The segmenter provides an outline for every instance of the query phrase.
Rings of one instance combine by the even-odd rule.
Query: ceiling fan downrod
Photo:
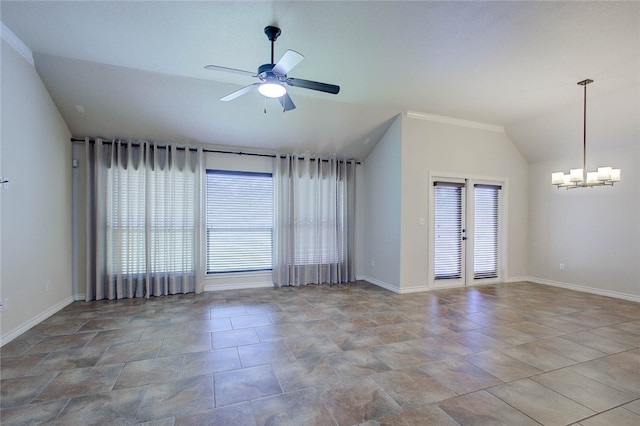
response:
[[[274,65],[274,46],[275,42],[280,35],[281,35],[281,31],[280,28],[273,26],[269,26],[265,27],[264,31],[271,43],[271,54],[270,63]]]

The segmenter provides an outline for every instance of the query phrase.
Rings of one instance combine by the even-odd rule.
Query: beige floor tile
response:
[[[537,341],[532,343],[509,347],[500,350],[501,352],[530,365],[542,371],[549,371],[575,364],[575,361],[557,354],[542,347],[536,345]]]
[[[170,426],[220,426],[224,425],[243,426],[256,426],[255,420],[251,410],[250,402],[239,404],[197,412],[181,416],[175,417],[175,424],[172,423]]]
[[[327,363],[336,374],[342,379],[369,376],[373,374],[390,370],[390,367],[373,354],[367,347],[362,349],[356,349],[329,355],[324,357]]]
[[[242,367],[238,353],[238,348],[229,348],[217,350],[186,354],[184,358],[184,367],[182,373],[183,377],[203,375],[238,369]]]
[[[155,340],[147,340],[136,342],[123,343],[111,345],[107,351],[103,353],[100,359],[98,360],[97,365],[101,365],[123,363],[148,359],[156,358],[160,347],[163,343],[163,339],[157,339]]]
[[[171,416],[178,416],[210,409],[214,407],[214,400],[213,375],[204,375],[158,384],[149,385],[138,410],[137,420],[141,422],[165,418]]]
[[[46,386],[56,377],[57,373],[46,373],[38,375],[15,377],[17,378],[4,379],[0,381],[0,408],[13,407],[30,403],[42,390]]]
[[[569,398],[597,412],[605,411],[633,400],[635,397],[631,395],[610,387],[580,374],[574,372],[568,369],[563,369],[539,375],[530,379]]]
[[[606,356],[608,354],[566,339],[561,336],[559,337],[553,337],[536,341],[524,346],[527,348],[541,348],[576,362],[583,362]]]
[[[495,326],[493,327],[487,327],[479,329],[478,332],[498,340],[508,345],[517,345],[527,343],[538,339],[537,338],[528,333],[517,330],[508,326]]]
[[[328,385],[336,382],[340,379],[323,357],[308,357],[292,362],[288,362],[272,364],[273,369],[284,391],[289,392],[312,387],[318,387]]]
[[[490,424],[501,425],[506,425],[533,426],[538,425],[538,423],[506,403],[485,391],[479,391],[452,398],[437,405],[452,418],[462,425],[486,425]]]
[[[635,413],[640,415],[640,399],[637,399],[634,401],[624,405],[624,408]]]
[[[587,408],[564,396],[529,379],[524,379],[517,381],[505,384],[487,389],[487,391],[516,409],[537,421],[545,425],[564,425],[582,420],[595,414],[596,412]]]
[[[8,379],[23,376],[44,359],[48,355],[45,353],[43,354],[30,355],[15,357],[2,357],[0,365],[0,379]]]
[[[605,412],[592,417],[586,420],[581,421],[581,426],[637,426],[640,422],[640,415],[634,413],[623,408],[617,408],[610,411]]]
[[[214,374],[215,394],[215,406],[220,407],[228,405],[283,393],[272,367],[268,365],[260,366],[218,373]]]
[[[640,398],[640,367],[637,361],[630,356],[625,356],[621,354],[623,356],[613,355],[573,366],[568,368],[573,371],[612,387]]]
[[[405,341],[403,342],[393,343],[372,347],[370,350],[374,356],[386,364],[392,369],[400,369],[418,365],[433,361],[435,360],[429,356],[411,341]]]
[[[323,335],[311,335],[309,336],[304,336],[289,338],[285,340],[286,345],[296,358],[298,359],[343,352],[330,338]]]
[[[123,364],[115,364],[103,366],[77,369],[60,372],[38,395],[33,402],[38,402],[78,396],[92,394],[107,392],[111,390],[122,370]]]
[[[257,426],[266,426],[279,424],[286,425],[325,426],[334,426],[335,423],[331,415],[318,395],[313,389],[308,389],[260,399],[251,402],[252,410]]]
[[[259,343],[251,345],[238,346],[237,350],[239,355],[242,367],[250,367],[267,364],[282,362],[290,362],[295,360],[294,356],[287,346],[284,341],[278,341],[272,342]]]
[[[137,361],[128,362],[124,367],[113,388],[118,389],[167,382],[180,379],[184,365],[185,356],[174,356],[154,359],[148,359]]]
[[[39,403],[18,406],[13,408],[3,408],[0,412],[0,417],[3,425],[46,425],[53,424],[56,418],[67,403],[69,399],[59,399],[61,400],[50,401]]]
[[[251,314],[239,316],[235,316],[230,318],[233,329],[237,329],[254,327],[272,325],[272,323],[269,317],[266,313],[260,313],[256,314]]]
[[[481,352],[507,347],[508,344],[480,332],[481,331],[477,331],[472,331],[457,333],[446,337],[446,338],[459,344],[467,348],[473,352]]]
[[[414,346],[435,360],[466,355],[472,353],[471,350],[446,337],[428,337],[423,339],[409,341],[408,343]]]
[[[121,424],[130,424],[135,423],[138,410],[146,391],[145,387],[139,387],[109,392],[94,394],[72,398],[58,417],[57,422],[62,425],[86,425],[94,423],[96,419],[100,419],[100,422],[114,425]]]
[[[372,420],[400,412],[402,409],[391,397],[387,395],[371,377],[366,377],[342,381],[335,384],[317,389],[320,397],[337,423],[341,425],[349,425],[361,423],[368,420]]]
[[[379,418],[374,426],[418,426],[427,425],[450,426],[459,426],[459,423],[454,420],[436,405],[428,405],[415,410],[404,410],[398,413],[389,415]]]
[[[503,383],[500,380],[481,369],[467,362],[460,358],[446,358],[446,359],[425,364],[419,367],[429,375],[435,379],[440,383],[458,394],[464,394]]]
[[[562,336],[562,338],[587,347],[609,354],[613,354],[635,348],[635,345],[618,341],[605,336],[601,336],[590,332],[590,331],[567,334]]]
[[[165,337],[158,353],[158,357],[162,357],[207,351],[212,349],[212,333],[189,333],[179,336],[173,336]]]
[[[415,366],[407,369],[389,371],[373,375],[372,377],[381,388],[390,396],[403,408],[409,410],[418,410],[423,407],[432,403],[454,397],[457,395],[424,372]]]
[[[503,381],[508,382],[538,374],[542,371],[528,364],[508,355],[496,350],[464,356],[463,359]]]
[[[42,361],[25,374],[30,375],[56,371],[69,370],[96,366],[98,361],[102,357],[105,350],[103,347],[85,347],[83,348],[57,351],[49,353]]]
[[[223,331],[211,333],[212,347],[214,349],[219,349],[232,347],[251,344],[255,344],[260,342],[258,336],[253,328],[246,328],[235,330]]]

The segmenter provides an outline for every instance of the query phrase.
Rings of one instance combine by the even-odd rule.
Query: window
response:
[[[211,170],[207,170],[206,197],[206,227],[207,273],[219,273],[270,270],[272,266],[273,226],[273,179],[271,174],[246,172]]]

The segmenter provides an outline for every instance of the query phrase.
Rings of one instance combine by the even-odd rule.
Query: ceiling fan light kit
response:
[[[287,92],[285,87],[278,83],[267,82],[259,85],[258,90],[263,96],[271,98],[279,98],[283,96]]]
[[[559,172],[553,172],[551,177],[552,179],[552,184],[559,188],[565,188],[569,189],[580,188],[590,188],[596,186],[612,186],[621,179],[621,170],[610,167],[598,167],[597,171],[588,172],[586,169],[586,97],[587,85],[594,82],[590,78],[576,83],[584,87],[583,122],[583,161],[582,168],[578,169],[571,169],[569,173]]]
[[[274,45],[281,32],[280,28],[273,26],[266,26],[264,31],[271,44],[271,62],[258,67],[257,73],[231,68],[213,65],[207,65],[204,69],[243,74],[260,79],[258,83],[251,84],[222,97],[220,101],[230,101],[256,88],[265,97],[278,99],[285,112],[294,109],[295,105],[287,92],[286,86],[298,87],[333,94],[339,93],[340,87],[336,85],[288,77],[288,73],[303,60],[304,56],[292,50],[287,50],[278,62],[274,64]]]

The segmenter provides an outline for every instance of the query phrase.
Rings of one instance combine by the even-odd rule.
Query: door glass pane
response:
[[[460,279],[462,275],[463,258],[462,253],[462,202],[463,186],[442,184],[438,182],[435,187],[434,210],[434,271],[436,279]]]
[[[474,279],[495,278],[498,276],[498,236],[499,224],[498,219],[500,186],[479,185],[475,185],[474,192]]]

